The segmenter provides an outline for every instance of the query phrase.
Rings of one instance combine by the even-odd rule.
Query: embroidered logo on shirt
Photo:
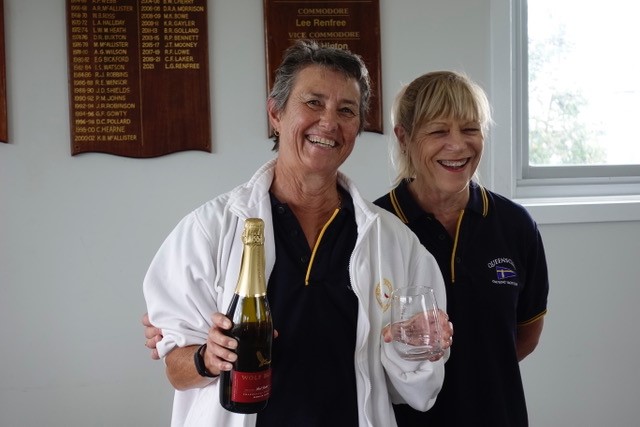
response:
[[[514,286],[518,286],[517,277],[518,277],[516,269],[515,264],[510,258],[497,258],[487,264],[490,269],[494,269],[495,275],[495,279],[492,280],[492,283],[497,284],[504,284]]]
[[[507,267],[501,265],[497,265],[495,268],[496,274],[498,280],[502,280],[510,278],[513,278],[517,276],[515,271]]]
[[[375,293],[376,299],[383,311],[386,312],[390,305],[391,298],[391,294],[393,290],[393,286],[389,280],[385,278],[382,284],[378,283],[375,288]]]

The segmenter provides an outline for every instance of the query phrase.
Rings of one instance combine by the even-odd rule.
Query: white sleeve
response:
[[[424,361],[408,361],[401,358],[394,349],[392,343],[382,342],[381,360],[387,373],[387,380],[390,394],[393,403],[406,403],[418,410],[425,411],[432,407],[443,384],[445,372],[445,363],[451,353],[447,350],[442,358],[436,362]],[[435,258],[420,244],[416,236],[414,241],[413,260],[409,269],[410,273],[409,282],[414,283],[420,283],[433,287],[437,302],[439,308],[446,311],[446,294],[443,277]]]
[[[444,380],[444,357],[435,362],[423,361],[408,361],[400,358],[394,349],[392,343],[383,343],[381,359],[387,373],[389,393],[394,404],[405,403],[418,410],[425,411],[432,407],[441,388]]]
[[[143,282],[143,290],[151,323],[162,330],[163,338],[157,345],[159,355],[163,357],[176,346],[182,347],[205,342],[211,323],[210,316],[215,312],[220,311],[217,305],[217,297],[213,284],[215,272],[213,245],[197,220],[195,214],[191,213],[182,220],[165,240],[153,259]]]

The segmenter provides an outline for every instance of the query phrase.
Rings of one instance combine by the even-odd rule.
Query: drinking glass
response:
[[[435,294],[432,288],[427,286],[409,286],[394,290],[391,297],[391,331],[393,338],[393,346],[402,358],[408,360],[426,360],[441,356],[445,353],[440,342],[441,331]]]

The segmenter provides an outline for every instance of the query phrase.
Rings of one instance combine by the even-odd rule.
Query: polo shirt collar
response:
[[[418,219],[424,216],[425,212],[416,201],[411,194],[408,188],[409,180],[402,180],[400,184],[392,191],[391,198],[392,204],[398,216],[404,223],[408,223]],[[485,217],[488,215],[489,205],[487,190],[472,180],[470,186],[470,196],[466,208],[467,211],[471,211]]]

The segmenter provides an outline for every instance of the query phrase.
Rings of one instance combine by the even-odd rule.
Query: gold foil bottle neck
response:
[[[245,222],[244,230],[242,236],[242,240],[243,244],[248,245],[264,245],[264,221],[259,218],[248,218]]]
[[[242,235],[242,240],[244,247],[242,257],[241,266],[235,293],[244,297],[261,297],[266,295],[265,260],[264,245],[264,221],[259,218],[248,218],[245,222],[244,229]]]

